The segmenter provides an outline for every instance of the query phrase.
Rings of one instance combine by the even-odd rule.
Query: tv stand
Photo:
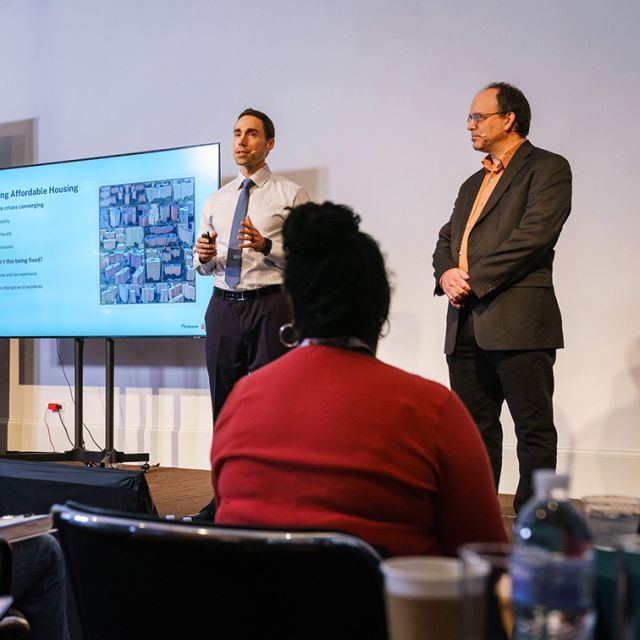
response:
[[[113,338],[106,338],[105,379],[106,392],[105,405],[105,448],[101,451],[90,451],[84,448],[83,427],[83,382],[84,338],[75,338],[75,378],[74,382],[75,394],[75,412],[74,447],[66,452],[34,452],[8,451],[0,454],[0,458],[39,461],[78,461],[87,464],[96,464],[107,465],[132,461],[149,462],[149,453],[126,453],[116,450],[114,446],[114,375],[115,347]]]

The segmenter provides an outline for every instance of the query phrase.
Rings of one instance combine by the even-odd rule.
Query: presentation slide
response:
[[[204,336],[204,316],[212,292],[213,278],[197,276],[191,262],[203,199],[220,187],[219,143],[0,170],[0,337],[89,337]]]

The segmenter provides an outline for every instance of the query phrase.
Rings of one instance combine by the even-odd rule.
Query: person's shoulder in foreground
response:
[[[226,469],[234,490],[258,491],[257,503],[235,501],[231,510],[223,503],[219,513],[222,522],[260,525],[266,516],[270,525],[322,526],[349,530],[394,555],[419,553],[454,555],[461,544],[476,541],[506,541],[506,537],[486,452],[472,419],[456,395],[443,385],[363,355],[320,346],[299,348],[237,383],[221,415],[212,450],[212,467],[217,488],[230,486],[220,476]],[[298,496],[310,491],[309,484],[325,488],[315,497],[323,502],[324,515],[314,512],[315,522],[295,506]],[[281,499],[289,506],[273,508]],[[332,510],[349,512],[336,517]]]

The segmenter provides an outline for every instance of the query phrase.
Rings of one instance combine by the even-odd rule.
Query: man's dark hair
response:
[[[375,240],[367,234],[359,230],[360,217],[347,206],[326,202],[322,204],[307,203],[291,209],[283,227],[284,245],[287,257],[284,278],[285,288],[292,298],[296,331],[300,339],[308,337],[328,338],[354,336],[372,346],[376,344],[383,325],[388,317],[390,302],[390,289],[383,257]]]
[[[485,89],[498,89],[497,102],[500,112],[505,115],[511,112],[516,116],[515,127],[515,131],[525,138],[528,135],[530,126],[531,116],[531,111],[529,103],[521,90],[511,84],[504,82],[496,82],[488,85]]]
[[[241,112],[237,119],[238,120],[244,116],[252,116],[257,118],[262,121],[266,138],[268,140],[275,138],[275,128],[273,123],[271,119],[264,113],[260,111],[256,110],[252,108],[247,108]]]

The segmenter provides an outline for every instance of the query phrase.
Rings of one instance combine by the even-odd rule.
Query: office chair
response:
[[[353,536],[337,532],[265,530],[167,521],[135,515],[113,515],[98,509],[55,505],[52,511],[67,564],[85,637],[90,640],[156,638],[242,638],[313,639],[385,639],[386,633],[382,582],[379,566],[380,557],[367,543]]]

